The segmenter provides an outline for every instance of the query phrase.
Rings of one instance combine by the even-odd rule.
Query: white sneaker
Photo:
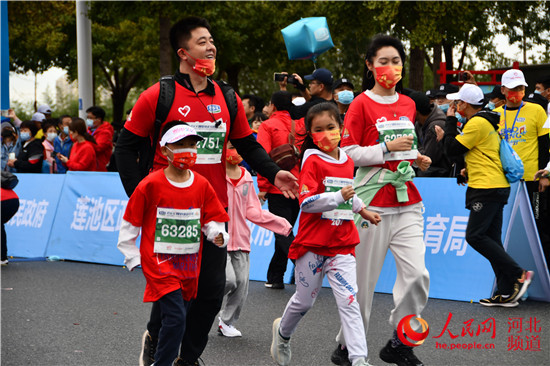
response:
[[[1,266],[7,266],[8,264],[8,259],[4,260],[1,260],[0,263]]]
[[[218,333],[226,337],[241,337],[242,333],[234,327],[235,326],[225,324],[221,319],[221,317],[219,317],[219,322]]]
[[[286,366],[290,364],[291,356],[290,339],[286,340],[281,337],[279,330],[281,319],[282,318],[278,318],[274,320],[272,327],[272,334],[271,355],[274,361],[280,366]]]

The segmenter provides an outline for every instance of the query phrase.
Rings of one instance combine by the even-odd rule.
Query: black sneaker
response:
[[[520,304],[516,301],[515,301],[513,296],[511,295],[494,295],[493,297],[479,300],[479,303],[484,306],[491,307],[499,306],[502,307],[516,307]]]
[[[189,362],[179,357],[173,362],[173,366],[199,366],[204,365],[204,364],[200,358],[194,362]]]
[[[351,363],[349,359],[349,356],[347,348],[342,346],[343,345],[338,344],[338,345],[334,352],[332,353],[331,358],[332,363],[343,366],[351,366]]]
[[[154,357],[156,350],[157,343],[153,341],[153,340],[148,331],[145,331],[142,338],[142,345],[139,362],[139,366],[150,366],[154,364]]]
[[[423,363],[415,356],[411,347],[404,345],[400,345],[397,347],[393,347],[390,339],[385,347],[381,349],[379,356],[384,361],[388,363],[393,363],[399,366],[423,366]]]
[[[283,289],[285,288],[284,283],[271,283],[267,282],[263,285],[267,288],[276,289]]]

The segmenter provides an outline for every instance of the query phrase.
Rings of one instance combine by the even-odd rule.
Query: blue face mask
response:
[[[491,110],[494,110],[496,107],[495,103],[490,101],[487,104],[487,108]]]
[[[354,97],[354,93],[352,91],[346,90],[344,90],[337,93],[338,98],[338,102],[339,102],[342,104],[347,105],[351,103],[353,101]]]
[[[68,126],[64,126],[63,129],[64,134],[69,135],[69,128]]]
[[[459,123],[464,124],[466,123],[467,119],[459,114],[458,112],[455,112],[455,117],[458,119]]]
[[[21,141],[28,141],[30,138],[31,137],[29,132],[22,132],[21,131],[20,136]]]
[[[535,90],[534,93],[537,94],[541,94],[541,91],[537,90]]]
[[[93,125],[93,120],[91,119],[86,119],[86,123],[87,127],[92,127]]]
[[[449,104],[441,104],[443,105],[438,105],[438,106],[444,113],[448,113],[447,112],[449,108]]]

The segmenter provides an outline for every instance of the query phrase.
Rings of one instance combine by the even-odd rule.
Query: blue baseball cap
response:
[[[333,82],[333,78],[332,74],[328,69],[324,68],[319,68],[314,71],[311,75],[306,75],[304,78],[307,80],[316,80],[330,87],[332,87]]]

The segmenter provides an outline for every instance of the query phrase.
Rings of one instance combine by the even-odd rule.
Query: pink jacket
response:
[[[261,210],[261,205],[254,187],[252,177],[248,171],[241,167],[244,172],[244,175],[235,187],[227,176],[226,177],[228,192],[228,212],[230,219],[228,232],[230,237],[227,247],[227,251],[237,251],[239,250],[249,252],[251,248],[250,243],[251,232],[246,220],[248,219],[253,223],[281,235],[287,235],[291,232],[292,227],[286,219],[275,215],[266,210]]]

